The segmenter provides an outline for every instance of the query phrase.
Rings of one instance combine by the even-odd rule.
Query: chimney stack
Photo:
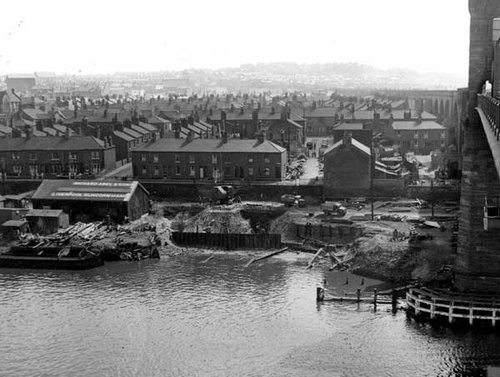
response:
[[[263,143],[264,142],[266,138],[265,131],[262,131],[257,134],[257,139],[259,143]]]

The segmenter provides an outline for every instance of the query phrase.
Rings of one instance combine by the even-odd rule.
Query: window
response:
[[[424,131],[424,139],[428,139],[429,137],[429,132],[428,131]]]
[[[37,154],[35,153],[30,153],[29,155],[29,159],[32,161],[37,160]]]
[[[249,167],[248,170],[248,174],[249,176],[253,176],[254,174],[254,169],[253,167]]]
[[[159,176],[159,174],[160,170],[158,165],[155,165],[154,168],[154,174],[155,176]]]
[[[180,163],[180,156],[177,152],[174,156],[174,159],[176,163]]]
[[[154,154],[153,157],[153,161],[154,163],[158,163],[159,159],[158,154]]]
[[[49,172],[53,174],[58,174],[60,173],[62,169],[60,164],[51,164],[49,168]]]
[[[401,137],[401,131],[398,130],[397,132],[397,136],[400,137]]]
[[[164,177],[168,177],[169,175],[169,170],[168,168],[170,167],[164,166],[163,167],[163,175]]]
[[[176,165],[175,168],[175,173],[176,175],[180,175],[181,174],[181,170],[180,165]]]
[[[281,178],[281,166],[275,166],[275,178],[279,178],[277,179]]]
[[[264,174],[265,176],[269,176],[270,174],[270,169],[269,168],[265,168],[264,170]]]
[[[100,163],[92,163],[91,165],[92,171],[92,173],[99,173],[101,169]]]
[[[212,154],[212,164],[217,164],[217,156],[216,154]]]
[[[57,160],[61,159],[59,157],[59,153],[57,152],[52,152],[51,156],[51,160]]]
[[[71,160],[76,160],[77,158],[77,156],[75,152],[68,152],[68,159]]]
[[[189,163],[194,164],[195,162],[195,158],[194,154],[189,154]]]
[[[194,165],[190,165],[189,170],[189,175],[192,177],[196,176],[195,175],[195,167]]]
[[[248,163],[253,163],[253,156],[248,156]]]
[[[419,135],[419,131],[415,130],[414,133],[414,138],[417,139],[418,139]]]
[[[91,159],[94,160],[98,160],[100,159],[100,155],[99,151],[92,151],[91,154]]]
[[[418,148],[419,143],[417,142],[419,141],[415,140],[414,145],[415,148]]]
[[[76,173],[78,170],[78,164],[70,164],[72,163],[68,164],[68,171],[71,173]]]
[[[141,161],[146,162],[144,161],[148,161],[147,160],[146,154],[142,153],[141,156]]]
[[[12,160],[19,160],[20,158],[20,157],[19,153],[15,152],[14,151],[11,155]]]
[[[147,174],[147,167],[148,166],[144,165],[142,167],[142,174],[145,175]]]
[[[30,175],[33,176],[37,175],[39,172],[38,165],[32,164],[30,166],[29,164]]]
[[[441,139],[444,139],[446,136],[446,131],[441,131]]]
[[[441,147],[445,147],[445,140],[441,140]]]
[[[19,165],[16,164],[12,166],[13,173],[19,175],[20,175],[22,171],[22,167],[23,166]]]
[[[266,164],[270,163],[270,160],[268,155],[266,153],[264,156],[264,163],[268,163]]]

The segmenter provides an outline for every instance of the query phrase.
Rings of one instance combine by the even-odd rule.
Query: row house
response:
[[[202,139],[189,137],[188,139],[162,138],[147,146],[140,147],[132,150],[132,160],[134,177],[141,179],[194,180],[202,180],[218,182],[225,181],[284,181],[287,158],[286,150],[265,138],[264,134],[260,134],[257,139],[230,139],[224,134],[221,139]]]
[[[112,170],[116,167],[115,154],[115,147],[104,141],[88,136],[80,136],[68,137],[68,135],[60,137],[34,137],[28,133],[26,138],[17,137],[0,139],[0,165],[2,172],[9,176],[28,178],[45,177],[54,177],[59,175],[96,174]]]
[[[391,137],[394,144],[399,146],[404,151],[412,151],[418,154],[428,154],[432,151],[440,150],[444,152],[447,144],[447,129],[442,125],[434,121],[397,121],[392,123],[392,130]]]
[[[244,139],[251,139],[264,130],[269,140],[283,147],[290,153],[296,153],[302,149],[304,142],[304,131],[305,121],[302,117],[288,109],[284,109],[279,112],[274,109],[276,108],[255,110],[247,112],[242,107],[241,110],[213,112],[207,116],[207,122],[214,125],[220,132],[224,132],[234,137]]]

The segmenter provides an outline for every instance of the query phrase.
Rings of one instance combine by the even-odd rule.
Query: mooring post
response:
[[[319,302],[324,301],[324,288],[320,287],[317,287],[316,301]]]
[[[392,293],[391,291],[392,297],[392,312],[395,313],[397,312],[397,294],[395,289],[392,289]]]
[[[359,287],[357,290],[357,302],[359,303],[361,299],[361,290]]]
[[[373,298],[374,310],[376,310],[377,304],[377,288],[374,288]]]

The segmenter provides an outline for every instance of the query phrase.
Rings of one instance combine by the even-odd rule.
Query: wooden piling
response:
[[[377,288],[374,288],[373,296],[373,300],[374,308],[376,311],[377,301]]]
[[[359,303],[361,299],[361,290],[362,289],[358,288],[356,293],[357,295],[357,302]]]

